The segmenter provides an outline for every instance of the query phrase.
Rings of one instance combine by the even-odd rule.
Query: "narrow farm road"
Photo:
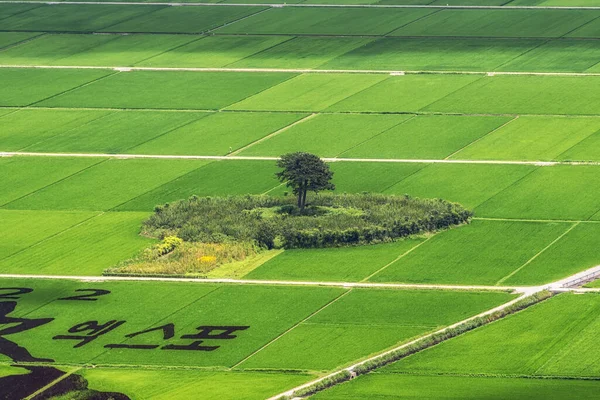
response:
[[[497,71],[477,71],[455,70],[381,70],[347,69],[291,68],[239,68],[217,67],[146,67],[124,66],[107,66],[45,65],[22,65],[0,64],[0,68],[29,69],[70,69],[113,70],[119,72],[146,71],[173,71],[196,72],[227,72],[250,73],[293,73],[306,74],[310,73],[317,74],[377,74],[399,76],[414,74],[466,75],[509,76],[552,76],[579,77],[600,76],[600,73],[572,72],[541,72]]]
[[[578,166],[591,166],[600,165],[600,161],[537,161],[515,160],[470,160],[448,159],[402,159],[380,158],[349,158],[326,157],[322,158],[325,162],[352,162],[375,163],[421,163],[430,164],[434,163],[445,164],[475,164],[498,165],[520,165],[545,166],[567,165]],[[24,156],[37,157],[80,157],[103,158],[134,159],[144,158],[145,159],[187,159],[210,160],[244,160],[267,161],[277,161],[279,157],[248,156],[236,156],[228,155],[224,156],[182,155],[162,155],[140,154],[117,154],[95,153],[57,153],[35,152],[0,152],[0,157]]]
[[[577,10],[600,10],[599,6],[503,6],[499,5],[495,6],[473,5],[406,5],[384,4],[307,4],[301,3],[297,4],[277,3],[177,3],[153,2],[91,1],[59,1],[61,2],[51,1],[5,0],[0,3],[31,3],[50,4],[54,5],[61,4],[72,4],[85,5],[89,4],[102,5],[138,5],[142,6],[146,5],[155,6],[213,6],[236,7],[246,7],[250,6],[261,7],[273,7],[324,8],[421,8],[444,9],[551,9],[566,10],[570,9]]]

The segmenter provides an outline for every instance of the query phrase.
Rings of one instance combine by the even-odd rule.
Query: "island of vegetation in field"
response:
[[[335,188],[331,181],[333,174],[326,163],[315,156],[305,153],[283,155],[277,164],[283,169],[276,176],[291,189],[295,196],[280,196],[254,195],[219,197],[193,197],[156,207],[153,215],[144,222],[141,234],[161,241],[135,257],[108,271],[108,273],[135,274],[190,274],[205,275],[223,265],[234,266],[243,263],[254,263],[256,267],[270,258],[265,253],[273,254],[284,249],[307,249],[377,244],[400,240],[409,236],[425,234],[469,222],[472,213],[459,204],[439,199],[420,199],[407,195],[363,194],[323,194],[318,192]],[[308,192],[316,193],[309,200]]]

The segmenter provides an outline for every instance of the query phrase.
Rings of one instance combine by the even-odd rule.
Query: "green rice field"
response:
[[[431,334],[458,323],[441,341],[345,382],[326,382],[310,399],[596,399],[600,369],[597,346],[600,276],[600,69],[600,0],[295,0],[282,5],[264,0],[171,1],[14,3],[0,1],[0,398],[10,400],[275,399],[309,397],[288,391],[364,361],[375,364],[386,351],[423,342]],[[145,220],[168,203],[192,197],[263,195],[291,198],[295,193],[276,178],[278,156],[302,150],[324,158],[333,173],[336,194],[377,193],[457,202],[474,214],[467,224],[362,246],[282,249],[279,244],[247,260],[220,266],[206,274],[127,276],[111,270],[158,250],[159,240],[141,229]],[[510,303],[546,289],[554,295],[518,311]],[[464,321],[497,308],[507,310],[474,321]],[[573,284],[574,275],[591,274]]]

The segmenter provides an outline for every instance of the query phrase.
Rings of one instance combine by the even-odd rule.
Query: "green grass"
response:
[[[292,38],[288,37],[284,42],[246,58],[240,60],[229,65],[227,67],[238,68],[315,68],[319,69],[322,64],[349,51],[359,48],[371,42],[373,39],[345,37],[298,37]],[[356,69],[359,67],[355,66],[349,69]]]
[[[597,377],[599,372],[598,359],[598,347],[594,345],[599,324],[600,296],[593,294],[584,295],[562,294],[505,319],[497,323],[491,324],[441,344],[433,348],[409,357],[386,368],[390,371],[418,373],[443,373],[476,374],[480,373],[545,376],[576,376]]]
[[[334,181],[337,193],[351,193],[370,192],[374,193],[383,192],[397,183],[416,173],[427,166],[426,164],[411,163],[407,164],[371,163],[337,162],[330,165],[334,173],[333,183]]]
[[[203,165],[203,163],[193,160],[159,160],[143,159],[121,160],[112,159],[101,163],[54,184],[40,189],[29,195],[5,205],[6,208],[15,209],[81,210],[108,210],[132,199]]]
[[[506,189],[479,206],[475,211],[478,216],[512,218],[584,220],[589,218],[600,209],[600,203],[596,189],[600,185],[598,170],[595,166],[556,166],[541,168]]]
[[[73,221],[69,221],[69,213],[62,215],[36,211],[28,212],[30,216],[37,219],[38,224],[43,221],[49,223],[54,219],[54,226],[56,230],[62,224],[65,229],[59,233],[0,260],[0,269],[2,273],[75,275],[99,275],[105,269],[124,259],[128,258],[149,245],[153,241],[138,235],[141,222],[149,215],[145,213],[106,213],[87,220],[77,225]],[[92,215],[80,213],[80,219],[88,218]],[[47,229],[43,227],[38,229],[40,233]],[[33,224],[30,218],[29,225]],[[73,225],[70,229],[67,225]]]
[[[382,112],[410,112],[417,111],[440,99],[469,85],[482,78],[478,75],[473,76],[465,75],[408,75],[404,76],[390,77],[382,82],[345,99],[329,107],[327,111],[359,111]]]
[[[574,146],[594,133],[600,130],[600,119],[596,118],[531,117],[524,116],[515,119],[504,127],[488,135],[484,138],[453,155],[452,158],[461,159],[510,160],[555,160],[561,158],[563,153],[571,153]]]
[[[69,211],[65,212],[39,211],[0,210],[0,218],[3,222],[0,226],[0,234],[4,239],[0,244],[0,260],[22,251],[25,251],[32,246],[48,238],[74,226],[98,214],[91,212],[85,212]]]
[[[460,203],[467,208],[474,208],[521,179],[536,169],[532,166],[516,165],[488,165],[466,164],[433,164],[385,189],[385,193],[396,194],[408,194],[415,197],[439,198]]]
[[[0,106],[26,106],[70,90],[110,74],[112,72],[97,70],[49,70],[17,69],[3,68],[0,71],[0,86],[2,90],[0,93]]]
[[[228,108],[234,110],[261,110],[284,111],[320,111],[354,94],[372,86],[386,79],[385,75],[325,74],[305,74],[296,77],[231,106]]]
[[[154,67],[230,67],[232,63],[246,58],[256,53],[262,53],[271,48],[290,39],[289,37],[281,36],[207,36],[182,46],[181,46],[148,59],[138,64],[139,66]]]
[[[2,29],[13,31],[64,32],[94,32],[104,28],[135,17],[154,12],[163,7],[151,6],[128,6],[116,7],[109,5],[84,5],[62,4],[60,5],[42,5],[23,13],[2,20]]]
[[[501,114],[582,115],[600,114],[600,108],[596,100],[596,94],[600,89],[600,81],[594,77],[564,76],[497,76],[486,77],[427,106],[423,110],[432,112],[487,113]]]
[[[600,24],[597,18],[587,24],[582,25],[580,28],[573,31],[566,35],[567,37],[578,38],[594,38],[596,39],[600,37],[598,29]]]
[[[26,151],[53,152],[93,153],[123,153],[137,146],[161,137],[172,131],[205,117],[209,113],[173,112],[121,111],[116,111],[111,113],[26,147]]]
[[[560,399],[572,398],[592,400],[596,398],[598,389],[598,381],[530,379],[487,377],[411,375],[387,373],[371,373],[354,381],[337,386],[313,396],[313,400],[346,400],[362,398],[367,398],[376,400],[409,399],[426,398],[432,400],[468,400],[503,400],[508,398],[516,400],[543,400],[551,398]]]
[[[340,154],[341,157],[372,158],[412,159],[442,159],[447,157],[490,132],[510,121],[510,117],[476,117],[454,116],[418,116],[381,133],[351,149]]]
[[[353,247],[303,250],[287,250],[268,261],[248,274],[243,278],[252,279],[260,279],[314,281],[329,281],[350,282],[359,281],[392,262],[399,256],[423,241],[422,238],[408,239],[393,243],[385,244]]]
[[[11,157],[9,158],[0,158],[0,170],[2,174],[2,178],[0,181],[0,206],[3,206],[24,196],[42,189],[94,165],[104,160],[103,159],[93,158],[55,158]]]
[[[108,115],[110,112],[106,111],[88,110],[59,110],[37,109],[20,109],[3,116],[0,120],[3,128],[0,132],[0,148],[4,151],[18,151],[52,138],[58,135],[64,134]]]
[[[516,39],[509,41],[505,40],[485,39],[409,38],[383,38],[371,42],[346,53],[320,66],[319,68],[346,69],[399,70],[490,71],[524,53],[542,42],[535,40]]]
[[[40,6],[39,4],[31,3],[32,4],[20,3],[11,4],[7,3],[8,4],[1,4],[0,10],[2,11],[0,15],[0,19],[7,19],[13,15],[22,13]]]
[[[460,37],[500,37],[523,38],[531,37],[548,38],[558,38],[599,16],[598,12],[581,10],[529,10],[525,9],[489,10],[466,9],[452,10],[446,9],[407,25],[391,33],[392,36],[437,36]]]
[[[508,276],[556,239],[572,225],[565,223],[542,223],[526,222],[482,221],[476,220],[469,225],[456,228],[440,233],[368,280],[375,282],[434,283],[453,284],[473,284],[486,285],[503,284],[502,279]],[[547,282],[550,280],[542,271],[538,276],[540,280]]]
[[[152,211],[155,206],[164,203],[187,198],[192,195],[205,196],[220,196],[240,194],[260,194],[274,188],[279,184],[275,177],[276,167],[275,162],[251,161],[217,161],[193,170],[154,189],[146,192],[119,206],[118,210],[131,210]]]
[[[278,9],[272,9],[231,25],[227,26],[216,31],[218,33],[271,34],[343,35],[380,35],[385,34],[401,26],[433,12],[433,10],[422,9],[402,10],[339,8],[284,8]]]
[[[235,151],[287,126],[308,115],[305,114],[273,113],[237,113],[216,113],[186,125],[128,150],[129,153],[148,154],[193,155],[227,155],[230,151]]]
[[[595,250],[600,244],[600,224],[592,223],[581,223],[551,247],[544,252],[523,269],[504,282],[508,285],[537,285],[552,281],[557,281],[600,264],[600,259]]]
[[[89,107],[112,108],[206,109],[220,109],[279,83],[294,75],[285,73],[248,73],[214,72],[203,73],[179,71],[161,72],[139,71],[119,73],[110,77],[41,103],[42,105],[52,107]],[[40,71],[28,71],[39,85],[39,78],[33,76]],[[58,71],[73,75],[73,71]]]
[[[502,65],[498,70],[505,71],[537,71],[542,72],[546,71],[559,72],[583,72],[597,64],[600,56],[600,51],[593,41],[577,40],[552,40]]]
[[[51,34],[43,36],[0,53],[0,60],[1,64],[30,65],[61,65],[84,66],[129,66],[166,51],[197,39],[193,37],[181,35],[109,35]]]
[[[242,363],[238,368],[263,368],[328,370],[395,345],[408,339],[433,330],[510,300],[514,296],[506,293],[483,293],[388,290],[368,290],[354,289],[351,293],[343,297],[307,320],[272,344]]]
[[[375,136],[381,135],[410,118],[410,116],[400,115],[369,115],[319,114],[319,115],[288,129],[281,133],[242,152],[241,155],[264,156],[279,156],[288,152],[303,151],[326,157],[334,157],[343,155],[348,150],[360,145]]]
[[[12,32],[2,32],[0,35],[0,49],[4,49],[6,47],[11,46],[16,44],[33,38],[39,34],[35,33]],[[2,56],[0,52],[0,60]]]
[[[559,155],[558,159],[563,160],[572,160],[591,161],[600,160],[600,128],[597,132],[589,136]]]
[[[131,398],[159,400],[168,400],[176,398],[194,398],[199,393],[210,398],[233,398],[247,400],[258,400],[267,398],[315,378],[313,375],[298,373],[249,372],[210,372],[194,370],[155,370],[96,368],[77,372],[88,380],[90,388],[103,391],[125,393]]]
[[[258,7],[167,7],[151,13],[146,13],[136,18],[130,18],[120,23],[111,25],[101,30],[105,32],[139,32],[162,33],[201,33],[224,25],[258,12],[265,10]],[[146,5],[143,9],[149,8]]]

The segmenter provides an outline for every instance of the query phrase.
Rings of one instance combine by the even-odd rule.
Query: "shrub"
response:
[[[407,196],[396,196],[363,193],[363,194],[324,195],[316,196],[302,213],[295,207],[293,198],[263,196],[195,197],[156,207],[155,212],[144,224],[143,234],[166,240],[169,236],[176,236],[190,242],[220,243],[234,241],[251,242],[266,248],[304,248],[331,247],[385,242],[416,234],[438,230],[468,222],[472,213],[458,204],[438,199],[420,199]]]

